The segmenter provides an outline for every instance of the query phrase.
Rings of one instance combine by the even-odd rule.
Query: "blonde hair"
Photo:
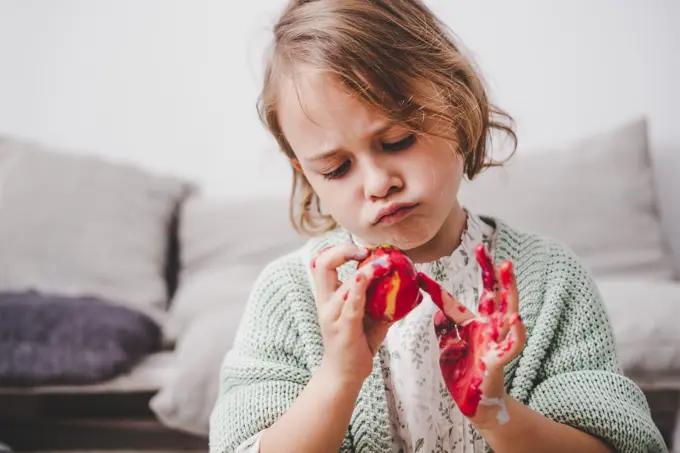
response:
[[[281,150],[292,161],[296,157],[280,126],[277,107],[277,91],[280,75],[293,72],[296,63],[329,71],[352,93],[365,103],[377,109],[393,121],[405,124],[417,131],[423,132],[425,119],[436,119],[436,123],[448,125],[441,133],[454,141],[464,161],[464,173],[470,180],[486,167],[499,165],[488,157],[488,143],[494,130],[507,134],[512,140],[514,153],[517,143],[510,116],[490,104],[481,78],[475,71],[472,64],[460,51],[447,27],[419,0],[296,0],[290,2],[274,27],[274,38],[266,64],[263,88],[258,101],[258,109],[261,119],[277,141]],[[335,219],[322,212],[318,197],[302,172],[293,169],[293,182],[290,198],[290,221],[299,233],[315,235],[336,227]]]

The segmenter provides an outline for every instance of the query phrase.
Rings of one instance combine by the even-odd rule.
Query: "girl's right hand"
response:
[[[366,292],[375,270],[374,266],[364,266],[342,284],[338,279],[337,268],[350,260],[360,261],[367,256],[367,251],[349,243],[327,248],[320,252],[311,264],[316,290],[316,303],[324,346],[324,352],[321,367],[330,376],[338,379],[343,384],[362,384],[372,371],[373,359],[387,333],[390,323],[375,321],[365,315]]]

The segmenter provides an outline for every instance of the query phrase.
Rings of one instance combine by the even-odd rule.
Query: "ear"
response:
[[[302,169],[300,164],[298,160],[294,158],[293,158],[291,159],[290,160],[291,166],[298,172],[302,173]]]

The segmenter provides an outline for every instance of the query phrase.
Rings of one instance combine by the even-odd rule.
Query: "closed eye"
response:
[[[416,137],[414,134],[411,134],[406,137],[396,142],[386,143],[382,144],[384,150],[389,151],[399,151],[407,148],[411,146],[415,141]]]
[[[329,172],[323,174],[325,179],[335,179],[343,176],[349,169],[351,164],[349,160],[345,160],[340,166],[333,170]]]

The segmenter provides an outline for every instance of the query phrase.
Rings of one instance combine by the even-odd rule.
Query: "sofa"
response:
[[[142,414],[155,423],[152,433],[134,446],[139,449],[180,442],[199,450],[206,448],[209,418],[218,390],[220,361],[230,348],[251,286],[265,263],[301,245],[305,240],[288,225],[287,196],[234,201],[207,195],[194,183],[144,170],[131,165],[59,149],[14,137],[0,137],[0,294],[11,295],[13,311],[50,306],[65,307],[67,312],[47,326],[54,332],[67,320],[81,316],[87,321],[67,325],[95,327],[95,331],[76,340],[58,337],[42,355],[66,344],[71,348],[65,363],[83,355],[97,359],[45,369],[23,360],[23,382],[0,365],[0,402],[11,402],[12,410],[0,410],[0,441],[28,442],[30,436],[7,439],[15,431],[2,431],[3,421],[11,420],[13,428],[50,413],[54,420],[61,416],[46,402],[58,398],[65,414],[79,401],[76,420],[82,421],[81,432],[95,432],[91,421],[97,418],[97,437],[86,448],[129,447],[133,437],[101,436],[103,419],[115,425],[117,419],[139,420]],[[680,210],[662,210],[646,118],[638,118],[610,130],[555,149],[520,149],[504,167],[489,169],[461,187],[460,201],[472,211],[501,217],[519,228],[550,235],[570,246],[591,270],[612,320],[623,371],[645,390],[655,420],[670,445],[680,445],[678,402],[680,398],[680,336],[675,308],[680,305],[680,219],[664,214]],[[23,342],[40,342],[32,333],[17,332],[14,337],[0,336],[0,347],[11,348],[23,334]],[[104,350],[93,337],[98,331],[109,340]],[[104,362],[115,348],[116,367]],[[24,357],[44,357],[30,349]],[[113,319],[128,319],[129,324],[114,323]],[[82,403],[84,395],[95,402]]]

